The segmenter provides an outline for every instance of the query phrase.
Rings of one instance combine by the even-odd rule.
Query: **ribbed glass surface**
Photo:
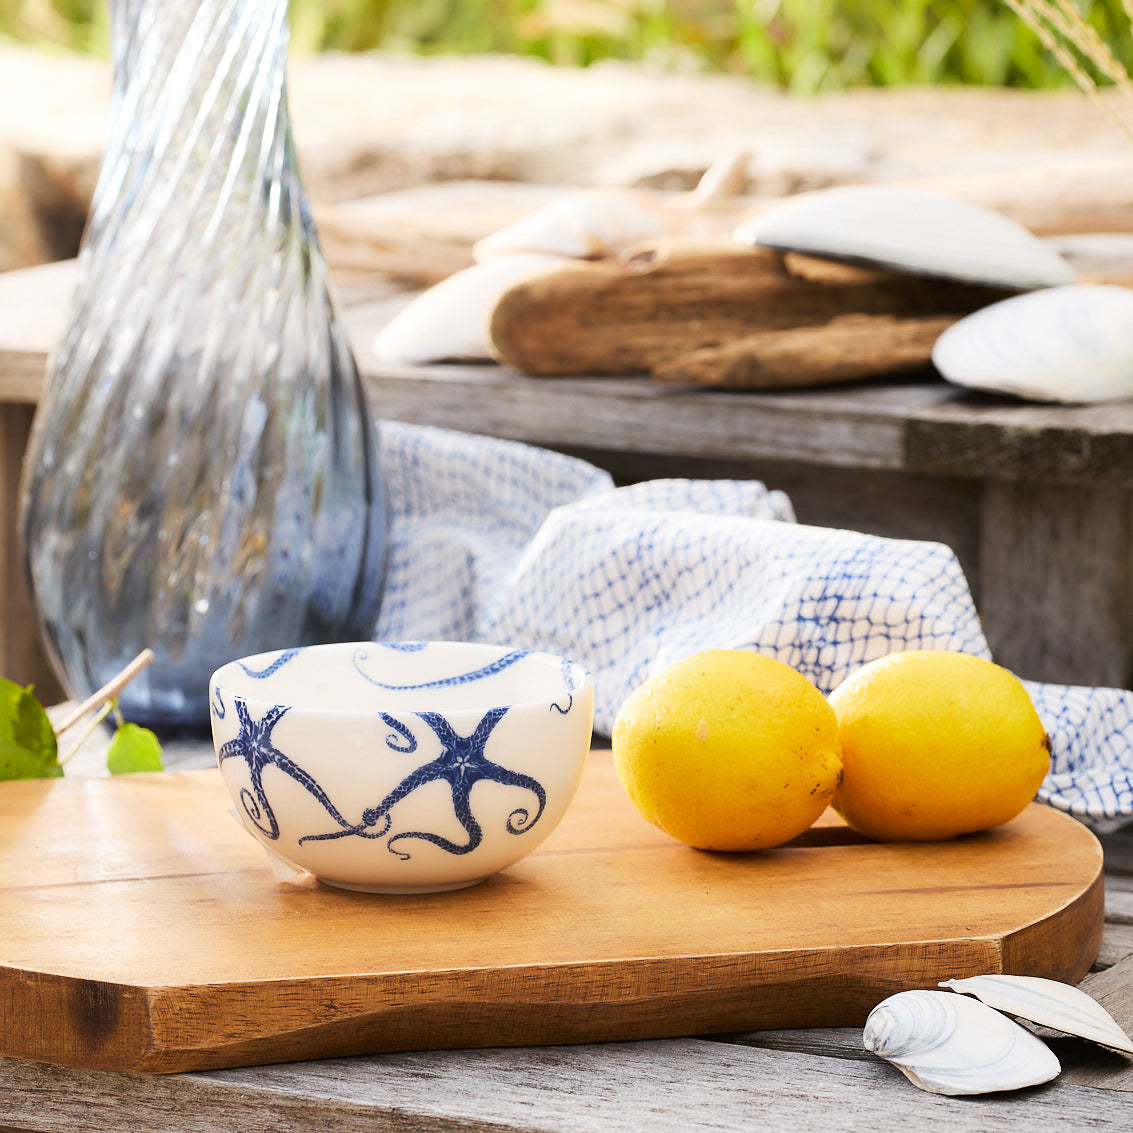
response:
[[[215,668],[238,655],[297,644],[369,638],[379,606],[385,544],[385,503],[379,482],[375,437],[353,358],[337,319],[295,160],[285,89],[286,0],[113,0],[114,88],[109,135],[83,248],[75,307],[33,429],[23,495],[22,531],[30,581],[43,629],[72,694],[81,696],[99,686],[147,645],[156,651],[156,663],[127,687],[121,702],[128,716],[160,726],[206,725],[208,677]]]

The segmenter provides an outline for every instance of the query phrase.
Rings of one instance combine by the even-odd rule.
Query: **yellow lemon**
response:
[[[829,701],[838,719],[844,762],[843,780],[832,804],[852,828],[867,836],[884,841],[914,841],[944,839],[997,826],[1014,818],[1032,800],[1050,766],[1049,738],[1022,683],[1009,670],[977,657],[958,652],[918,650],[888,655],[857,670],[830,695]]]
[[[636,689],[620,708],[613,731],[612,748],[618,776],[637,809],[648,820],[682,842],[706,850],[749,851],[779,845],[809,828],[828,804],[839,779],[841,765],[836,720],[822,693],[798,671],[772,658],[744,650],[712,650],[681,660]]]

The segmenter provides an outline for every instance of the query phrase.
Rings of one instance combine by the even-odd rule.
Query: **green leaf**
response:
[[[160,742],[152,731],[132,723],[125,723],[117,729],[107,754],[107,765],[109,772],[113,775],[142,772],[162,771],[163,767]]]
[[[0,740],[0,780],[32,779],[62,777],[63,769],[56,759],[45,757],[42,753],[38,753],[5,740]]]
[[[0,679],[0,780],[12,779],[61,777],[64,772],[58,761],[57,741],[50,721],[43,707],[33,694],[32,685],[25,688],[9,680]]]

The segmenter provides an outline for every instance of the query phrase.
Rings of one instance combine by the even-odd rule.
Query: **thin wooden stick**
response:
[[[81,720],[90,712],[115,697],[123,687],[154,660],[154,652],[147,648],[136,657],[118,674],[74,709],[67,717],[54,727],[54,734],[58,737]]]
[[[90,718],[85,727],[79,731],[77,738],[72,740],[70,749],[65,754],[58,757],[59,764],[65,767],[68,762],[86,742],[104,720],[112,713],[112,703],[106,702]]]

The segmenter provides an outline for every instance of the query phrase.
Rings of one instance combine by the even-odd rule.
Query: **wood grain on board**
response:
[[[1003,970],[1077,980],[1087,971],[1099,947],[1103,921],[1102,856],[1096,838],[1075,821],[1037,804],[1004,828],[947,843],[883,845],[863,841],[830,816],[791,846],[754,855],[705,854],[672,841],[638,817],[617,782],[608,753],[595,752],[574,805],[557,831],[533,855],[474,889],[422,898],[377,896],[277,883],[260,848],[229,815],[231,805],[215,771],[0,784],[0,1054],[90,1068],[165,1072],[394,1050],[573,1043],[776,1027],[854,1025],[887,993],[949,977]]]

